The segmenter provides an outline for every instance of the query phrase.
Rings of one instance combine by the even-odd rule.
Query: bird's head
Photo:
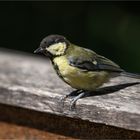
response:
[[[36,53],[42,53],[51,58],[52,57],[64,55],[67,49],[70,44],[70,43],[64,36],[58,35],[50,35],[46,37],[41,41],[39,48],[38,48],[33,52]]]

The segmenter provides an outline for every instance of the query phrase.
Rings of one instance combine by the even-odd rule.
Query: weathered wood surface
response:
[[[66,140],[64,139],[69,140],[70,138],[75,139],[73,138],[80,139],[88,139],[92,140],[97,139],[140,139],[140,132],[131,130],[123,129],[124,128],[115,127],[97,123],[95,123],[79,119],[62,116],[58,116],[58,115],[40,112],[23,108],[6,105],[0,104],[0,121],[9,125],[4,129],[2,125],[0,123],[0,131],[0,139],[18,139],[22,140],[22,137],[26,137],[27,140],[30,139],[39,139],[43,140],[43,137],[45,140],[50,138],[50,134],[53,134],[51,139],[56,140],[61,139]],[[20,126],[20,132],[15,127],[11,133],[12,125],[16,126],[14,125]],[[29,128],[28,130],[25,128]],[[7,133],[8,131],[8,135],[6,135]]]
[[[66,116],[74,118],[78,118],[92,122],[114,126],[128,129],[129,130],[133,130],[140,131],[140,85],[138,84],[133,86],[127,87],[109,94],[99,95],[88,97],[78,100],[76,105],[76,109],[72,110],[69,109],[70,103],[70,98],[64,102],[64,107],[60,101],[60,98],[64,95],[74,90],[60,80],[55,73],[50,63],[46,58],[42,58],[36,55],[22,54],[18,52],[10,52],[1,50],[0,53],[0,103],[34,110],[44,112],[55,114],[62,116]],[[105,86],[109,86],[127,83],[134,82],[140,82],[140,80],[135,79],[131,78],[121,77],[112,79],[109,83],[102,85]]]

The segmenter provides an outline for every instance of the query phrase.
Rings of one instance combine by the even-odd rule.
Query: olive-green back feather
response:
[[[91,71],[99,71],[103,70],[115,72],[121,72],[123,71],[117,64],[110,60],[102,56],[95,53],[95,52],[88,49],[83,48],[75,45],[73,44],[71,44],[67,50],[66,57],[68,58],[70,65],[80,68],[84,70]]]

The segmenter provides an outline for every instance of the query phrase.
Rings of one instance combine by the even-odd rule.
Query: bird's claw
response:
[[[66,99],[68,96],[69,95],[65,95],[60,98],[60,103],[62,103],[62,107],[64,107],[64,103]]]
[[[78,101],[73,98],[70,102],[70,110],[74,110],[76,106],[76,101]]]
[[[78,93],[74,92],[71,93],[62,97],[61,96],[60,102],[62,103],[62,107],[64,107],[64,102],[67,98],[72,97],[72,98],[70,102],[70,110],[71,110],[75,109],[76,101],[81,98],[85,96],[85,92],[78,90],[77,89]],[[79,95],[75,96],[74,95],[75,93]]]

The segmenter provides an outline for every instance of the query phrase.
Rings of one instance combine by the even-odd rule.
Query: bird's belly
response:
[[[94,90],[98,87],[102,85],[102,84],[108,80],[108,76],[107,76],[106,72],[98,73],[100,72],[88,72],[76,71],[74,70],[73,72],[69,74],[70,73],[64,72],[65,73],[64,75],[62,74],[64,78],[65,81],[74,88],[79,89],[88,90],[92,90],[90,91]]]
[[[61,59],[61,60],[56,59],[54,62],[57,64],[59,71],[59,72],[63,78],[66,83],[67,83],[72,87],[77,89],[90,90],[91,90],[91,91],[96,89],[96,88],[100,86],[109,79],[109,74],[107,72],[103,71],[86,71],[69,65],[67,61],[65,59]]]

